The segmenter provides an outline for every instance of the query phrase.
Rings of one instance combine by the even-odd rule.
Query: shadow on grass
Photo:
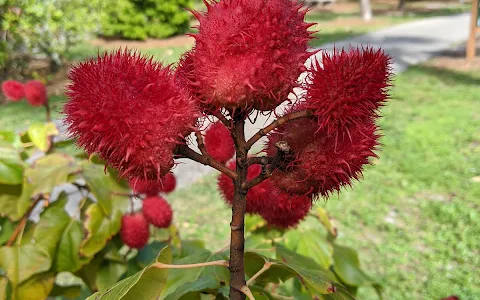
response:
[[[422,72],[435,77],[440,80],[446,84],[451,85],[469,85],[480,86],[480,74],[477,76],[473,75],[470,73],[462,72],[434,66],[428,66],[425,65],[421,66],[416,66],[411,68],[417,71]]]

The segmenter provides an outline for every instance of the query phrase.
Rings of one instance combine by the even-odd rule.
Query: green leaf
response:
[[[49,272],[35,275],[23,283],[15,290],[13,300],[43,300],[47,298],[53,288],[55,280],[55,273]]]
[[[2,191],[0,194],[0,216],[7,216],[10,220],[15,221],[19,220],[27,210],[31,203],[31,198],[33,194],[34,187],[30,184],[24,179],[24,185],[4,185],[0,184],[0,190]]]
[[[11,185],[22,184],[23,179],[24,164],[19,154],[18,150],[8,144],[0,141],[0,184],[6,184]]]
[[[55,256],[56,249],[65,228],[68,224],[71,218],[70,217],[65,210],[65,206],[67,201],[67,197],[66,193],[61,193],[58,198],[58,200],[54,202],[43,212],[34,232],[35,245],[40,248],[45,248],[52,258]]]
[[[109,287],[115,284],[122,276],[127,270],[127,265],[120,263],[105,261],[98,271],[96,278],[96,285],[99,290],[105,290]]]
[[[260,254],[255,252],[246,252],[244,258],[245,256],[245,272],[250,278],[259,271],[264,266],[265,262],[269,262],[272,264],[269,269],[262,274],[255,280],[255,284],[262,285],[268,283],[280,283],[285,281],[295,275],[295,272],[288,266],[283,263],[269,257]]]
[[[34,145],[42,151],[45,152],[50,148],[50,142],[49,137],[54,135],[58,135],[59,133],[54,123],[50,122],[48,123],[35,123],[31,124],[27,132],[30,139]]]
[[[82,291],[82,286],[80,285],[72,285],[66,286],[54,285],[53,289],[52,290],[49,295],[51,297],[61,297],[70,299],[79,297],[81,295]]]
[[[166,300],[175,300],[180,299],[184,296],[188,294],[191,296],[198,294],[192,292],[200,292],[205,290],[210,289],[214,290],[220,287],[218,280],[211,276],[201,276],[195,281],[186,283],[177,288],[175,291],[164,298]]]
[[[10,281],[13,287],[16,287],[23,282],[27,280],[34,275],[48,271],[51,265],[51,259],[49,253],[44,249],[32,244],[8,247],[0,247],[0,268],[6,271],[6,274]]]
[[[84,227],[87,232],[87,234],[81,245],[80,252],[84,257],[90,257],[101,250],[114,235],[117,234],[120,229],[123,212],[127,209],[129,200],[127,197],[113,196],[112,199],[115,206],[114,207],[111,215],[106,215],[97,202],[88,207],[85,213],[86,217],[84,221]]]
[[[89,187],[92,194],[94,195],[103,211],[107,215],[112,214],[113,206],[114,206],[113,199],[115,197],[115,193],[120,194],[129,194],[129,189],[120,182],[116,176],[112,175],[110,171],[105,175],[104,166],[85,161],[81,163],[83,176]]]
[[[145,300],[149,299],[153,300],[157,299],[165,285],[168,275],[168,270],[157,268],[153,266],[154,262],[159,262],[166,264],[171,264],[171,251],[169,247],[165,247],[160,253],[157,259],[150,265],[130,277],[124,279],[105,291],[98,292],[86,299],[89,300],[138,300],[140,294],[142,300],[145,299]]]
[[[316,209],[311,212],[311,214],[315,216],[324,226],[330,234],[331,236],[336,237],[337,235],[337,230],[333,225],[331,222],[326,210],[325,209],[321,207],[317,207]]]
[[[335,273],[339,276],[342,281],[347,284],[353,286],[358,286],[373,285],[377,283],[377,282],[365,273],[360,267],[360,265],[357,252],[352,248],[336,245],[334,245],[334,269]]]
[[[60,239],[60,240],[55,257],[55,271],[60,272],[65,271],[74,272],[80,269],[80,268],[91,260],[91,258],[83,257],[80,253],[80,246],[84,235],[82,223],[78,221],[71,218],[68,224],[65,228]]]
[[[209,266],[205,267],[186,269],[173,269],[169,270],[169,279],[162,293],[162,299],[168,295],[175,293],[178,289],[184,289],[181,287],[197,281],[200,277],[204,276],[211,277],[215,279],[219,288],[221,284],[229,284],[229,273],[228,269],[222,266]],[[225,257],[207,250],[198,250],[200,251],[189,256],[178,259],[173,262],[176,264],[193,264],[225,259]],[[181,290],[177,292],[181,294]]]
[[[287,233],[284,237],[286,246],[293,251],[297,252],[299,254],[309,257],[316,261],[322,268],[326,270],[330,268],[333,263],[333,249],[332,245],[328,242],[322,234],[316,231],[312,230],[303,231],[297,230],[292,230]]]
[[[3,300],[10,300],[11,298],[11,286],[9,282],[7,277],[0,276],[0,299]]]
[[[310,292],[325,294],[332,293],[337,282],[334,274],[321,268],[313,259],[300,255],[290,250],[279,244],[276,245],[277,253],[277,258],[294,271],[300,276]]]
[[[12,145],[16,148],[17,148],[21,147],[22,143],[21,142],[20,135],[12,131],[8,131],[0,130],[0,142],[1,144],[3,140],[4,141]]]
[[[151,243],[146,245],[146,246],[139,250],[136,259],[138,263],[142,268],[148,266],[151,262],[151,261],[155,259],[159,252],[169,244],[165,242],[161,242],[155,241]]]
[[[7,242],[14,230],[14,227],[12,223],[6,218],[0,218],[0,246]]]
[[[37,160],[32,167],[27,169],[25,173],[28,182],[30,182],[35,188],[33,194],[42,193],[51,193],[54,187],[68,182],[69,173],[70,174],[80,171],[80,168],[72,157],[65,154],[55,153],[43,157]]]

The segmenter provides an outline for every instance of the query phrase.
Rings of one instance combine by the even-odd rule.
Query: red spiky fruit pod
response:
[[[162,179],[160,191],[166,193],[170,193],[174,191],[176,187],[176,178],[174,174],[172,173],[167,173]]]
[[[205,146],[207,151],[212,158],[222,163],[225,163],[233,157],[235,153],[235,149],[234,142],[228,129],[222,122],[217,122],[211,125],[210,125],[206,132],[204,139]]]
[[[158,196],[153,196],[143,199],[143,206],[142,210],[145,217],[147,221],[156,227],[161,228],[167,228],[171,225],[172,221],[173,213],[171,207],[167,201],[163,198]]]
[[[264,199],[263,207],[259,210],[259,214],[266,220],[269,225],[283,229],[294,227],[305,218],[312,206],[312,199],[310,196],[302,195],[292,195],[274,187],[272,183],[268,179],[266,182],[270,187],[266,197]]]
[[[363,119],[377,116],[377,109],[383,105],[388,97],[388,90],[391,78],[391,57],[380,49],[376,50],[368,48],[352,48],[348,50],[334,51],[333,54],[323,53],[322,58],[322,66],[318,60],[314,61],[309,76],[306,99],[304,105],[305,109],[312,109],[321,128],[326,128],[328,135],[341,128],[353,126]]]
[[[196,46],[192,56],[195,83],[204,104],[214,108],[222,107],[235,108],[254,107],[261,110],[271,110],[287,99],[288,95],[297,84],[298,75],[305,70],[304,62],[311,54],[307,50],[311,33],[307,29],[313,25],[303,22],[306,11],[302,9],[302,4],[295,0],[225,0],[221,1],[205,1],[208,11],[204,14],[193,12],[199,20],[199,33],[195,34]]]
[[[122,177],[129,178],[135,177],[145,180],[161,181],[161,177],[167,174],[173,166],[174,149],[194,128],[195,121],[198,114],[194,103],[185,89],[177,84],[169,67],[165,67],[136,52],[118,50],[80,64],[73,68],[69,76],[71,83],[68,87],[69,102],[65,106],[66,121],[70,134],[77,138],[77,143],[89,153],[98,153],[106,162],[119,170]]]
[[[255,213],[259,211],[263,205],[264,200],[268,191],[266,182],[262,182],[249,190],[246,196],[246,213]],[[226,203],[233,206],[234,192],[234,187],[233,180],[225,174],[220,174],[218,181],[218,187],[221,192]],[[247,180],[251,180],[261,174],[261,165],[256,164],[252,165],[248,168]],[[231,160],[227,165],[230,169],[235,170],[236,168],[236,162]]]
[[[149,225],[147,221],[142,213],[136,213],[122,216],[120,235],[123,242],[125,244],[131,248],[141,249],[148,243],[149,235]]]
[[[37,80],[32,80],[27,82],[24,86],[25,96],[30,105],[35,106],[41,106],[46,104],[48,100],[47,96],[47,92],[44,84],[41,82]]]
[[[154,195],[158,195],[162,189],[161,184],[162,186],[162,182],[149,180],[145,180],[140,178],[132,178],[129,180],[129,184],[132,189],[135,193],[141,194],[145,194],[148,196]]]
[[[275,170],[271,179],[277,187],[292,194],[305,195],[318,194],[327,197],[334,191],[339,191],[344,185],[351,185],[352,180],[357,179],[361,176],[363,167],[369,163],[369,157],[378,157],[374,152],[378,144],[377,126],[370,120],[364,120],[349,128],[347,132],[328,135],[327,129],[319,129],[315,120],[304,118],[287,123],[284,127],[269,136],[267,151],[268,155],[275,155],[276,150],[273,144],[279,140],[286,141],[292,149],[294,158],[286,170]]]
[[[1,88],[3,93],[9,101],[15,102],[20,101],[25,95],[24,85],[20,82],[13,80],[7,80],[2,83]]]

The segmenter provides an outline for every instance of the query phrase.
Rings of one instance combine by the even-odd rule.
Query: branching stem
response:
[[[246,144],[247,150],[248,150],[261,138],[276,128],[290,121],[311,116],[314,112],[311,110],[300,110],[302,111],[298,111],[291,113],[287,114],[279,118],[271,123],[267,126],[261,129],[253,136],[248,140]]]
[[[265,262],[263,267],[256,273],[247,281],[247,286],[251,285],[257,278],[270,268],[273,264],[274,263],[269,262]]]

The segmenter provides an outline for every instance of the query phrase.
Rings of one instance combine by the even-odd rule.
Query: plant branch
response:
[[[251,285],[257,278],[270,268],[273,264],[274,263],[269,262],[265,262],[263,267],[247,281],[247,286]]]
[[[255,300],[255,298],[252,293],[248,286],[246,285],[245,285],[241,287],[240,290],[243,294],[247,296],[250,300]]]
[[[243,185],[247,179],[248,162],[245,135],[244,129],[246,112],[239,111],[235,111],[231,113],[234,120],[232,134],[236,149],[236,178],[234,181],[234,196],[232,208],[232,220],[230,225],[231,229],[230,258],[229,268],[230,270],[230,291],[229,296],[230,300],[244,300],[246,294],[251,299],[253,299],[250,291],[246,285],[244,266],[244,248],[245,244],[244,227],[244,223],[246,208],[246,198],[247,190],[243,189]]]
[[[212,266],[223,266],[227,268],[229,267],[229,265],[228,261],[224,260],[219,260],[215,261],[206,262],[202,263],[190,264],[179,265],[165,264],[158,262],[153,264],[152,267],[158,268],[161,269],[184,269],[201,267]]]
[[[284,167],[288,161],[287,155],[290,153],[290,147],[286,141],[280,141],[275,144],[277,151],[276,156],[272,158],[271,157],[266,160],[271,163],[267,166],[266,164],[262,164],[262,170],[261,174],[249,181],[243,184],[243,189],[248,190],[267,179],[272,176],[274,170],[280,168]],[[265,160],[261,162],[265,163]]]
[[[215,169],[225,174],[231,178],[235,180],[237,176],[235,172],[224,165],[213,159],[209,156],[206,156],[198,153],[193,150],[185,145],[179,145],[176,150],[176,154],[182,156],[180,157],[188,158],[204,165],[210,166]]]
[[[6,245],[7,246],[12,246],[21,231],[22,231],[26,224],[31,213],[38,203],[43,200],[48,199],[44,194],[39,194],[33,198],[33,201],[27,210],[22,217],[20,222],[19,223],[16,227],[12,235],[9,239]]]
[[[232,127],[231,126],[231,121],[226,118],[222,113],[221,111],[216,111],[218,112],[213,113],[213,117],[214,116],[220,121],[228,128]]]
[[[273,130],[286,123],[290,121],[311,116],[314,112],[311,110],[300,110],[302,111],[298,111],[291,113],[287,114],[279,118],[271,123],[267,126],[261,129],[253,136],[248,140],[246,146],[248,151],[260,138],[261,138],[266,135]]]

